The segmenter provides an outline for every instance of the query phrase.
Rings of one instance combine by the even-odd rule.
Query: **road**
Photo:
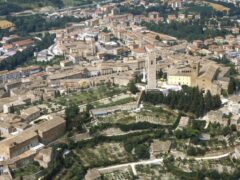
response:
[[[110,166],[109,167],[101,168],[98,169],[100,172],[112,170],[118,170],[116,169],[127,168],[129,166],[131,167],[134,175],[137,175],[137,172],[135,168],[136,165],[140,165],[155,164],[160,164],[164,161],[163,160],[162,158],[158,159],[147,160],[135,162],[122,164]]]
[[[214,156],[204,157],[197,157],[193,159],[197,160],[211,160],[220,159],[228,156],[232,153],[229,152],[221,155]]]
[[[112,171],[120,169],[129,167],[129,165],[132,169],[134,175],[135,175],[136,177],[137,173],[135,166],[138,165],[156,164],[161,164],[163,162],[163,158],[158,158],[160,159],[153,159],[141,161],[128,163],[116,165],[111,166],[97,169],[102,173]],[[226,157],[230,155],[230,153],[225,153],[227,154],[224,154],[216,156],[204,157],[188,158],[186,159],[203,160],[211,160],[220,159]]]

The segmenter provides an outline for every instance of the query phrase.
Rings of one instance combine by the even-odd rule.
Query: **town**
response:
[[[196,0],[118,0],[108,1],[62,0],[36,1],[14,0],[10,2],[0,0],[0,179],[51,179],[118,180],[137,179],[141,180],[160,179],[234,179],[240,178],[240,44],[240,0],[208,0],[204,1]]]

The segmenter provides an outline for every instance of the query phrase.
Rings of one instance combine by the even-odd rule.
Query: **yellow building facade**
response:
[[[185,85],[190,86],[192,85],[191,81],[192,82],[190,74],[189,76],[187,75],[169,75],[168,78],[168,84],[177,85]]]

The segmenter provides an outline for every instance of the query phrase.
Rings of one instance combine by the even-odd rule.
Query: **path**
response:
[[[157,159],[147,160],[135,162],[122,164],[110,166],[109,167],[101,168],[97,169],[101,172],[102,171],[117,170],[115,169],[127,168],[129,166],[131,167],[134,175],[137,175],[137,172],[135,168],[136,165],[141,165],[154,164],[158,164],[162,163],[163,159],[161,158],[159,159]]]
[[[209,160],[220,159],[228,156],[232,153],[229,152],[221,155],[214,156],[204,157],[197,157],[193,159],[197,160]]]

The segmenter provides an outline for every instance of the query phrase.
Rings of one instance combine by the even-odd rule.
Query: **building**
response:
[[[10,159],[19,155],[27,151],[31,148],[38,145],[39,144],[38,135],[35,131],[30,130],[26,130],[18,135],[8,138],[0,142],[0,147],[1,145],[0,152],[0,160],[2,161]]]
[[[147,60],[147,81],[148,79],[147,84],[147,89],[156,89],[157,85],[156,74],[156,58],[154,53],[149,53]]]
[[[40,166],[44,168],[48,168],[53,156],[52,148],[47,148],[40,150],[35,157],[34,160],[38,162]]]
[[[110,33],[105,32],[102,32],[99,34],[99,38],[100,42],[107,43],[105,42],[110,42],[111,41],[111,37]]]
[[[40,115],[40,109],[38,107],[34,106],[32,107],[31,107],[27,109],[22,110],[21,112],[21,116],[24,120],[29,122],[33,120],[38,118]]]
[[[3,112],[6,113],[13,113],[14,111],[24,107],[26,104],[26,102],[19,100],[15,101],[11,103],[5,104],[3,106]]]
[[[15,132],[16,130],[16,128],[11,124],[7,122],[4,122],[0,121],[0,136],[3,137],[9,137],[11,133]]]
[[[167,72],[167,83],[170,85],[185,85],[194,87],[197,86],[202,90],[206,92],[206,91],[210,90],[212,94],[220,94],[222,89],[227,91],[229,80],[228,76],[229,72],[229,68],[228,67],[224,67],[216,64],[210,63],[208,63],[200,65],[200,63],[192,63],[191,65],[189,64],[185,64],[177,65],[174,67],[168,69]]]
[[[46,145],[55,140],[64,134],[66,126],[66,123],[64,119],[58,116],[50,116],[50,120],[44,122],[39,124],[35,127],[35,131],[37,132],[41,143],[45,145]]]
[[[163,141],[157,140],[153,140],[153,142],[151,144],[151,150],[150,148],[151,153],[149,154],[151,154],[151,158],[157,158],[159,156],[164,155],[169,153],[171,148],[171,142],[169,141]]]
[[[190,118],[186,116],[182,116],[179,121],[179,123],[177,127],[177,129],[182,129],[188,126],[189,122],[190,122]]]
[[[34,41],[31,39],[27,39],[18,41],[12,43],[15,47],[20,48],[25,48],[30,46],[33,45]]]
[[[167,83],[171,85],[182,85],[193,86],[194,82],[193,81],[195,80],[199,73],[199,64],[196,64],[192,66],[194,67],[184,66],[180,66],[176,68],[171,69],[168,73]]]
[[[88,170],[86,175],[85,176],[84,180],[100,180],[101,179],[101,175],[99,171],[96,169],[92,169]]]
[[[53,115],[49,115],[47,120],[31,127],[13,136],[0,141],[0,161],[7,161],[15,159],[16,160],[21,160],[21,157],[25,157],[25,155],[30,154],[35,154],[38,149],[47,144],[55,140],[64,134],[65,130],[65,120],[62,118],[58,116]]]
[[[222,125],[227,125],[227,120],[223,118],[223,114],[222,111],[218,110],[216,111],[212,111],[208,112],[206,116],[206,120],[211,123],[218,123]]]
[[[65,61],[61,61],[60,64],[61,68],[67,67],[68,66],[72,66],[73,64],[73,62],[68,60],[63,60]]]

